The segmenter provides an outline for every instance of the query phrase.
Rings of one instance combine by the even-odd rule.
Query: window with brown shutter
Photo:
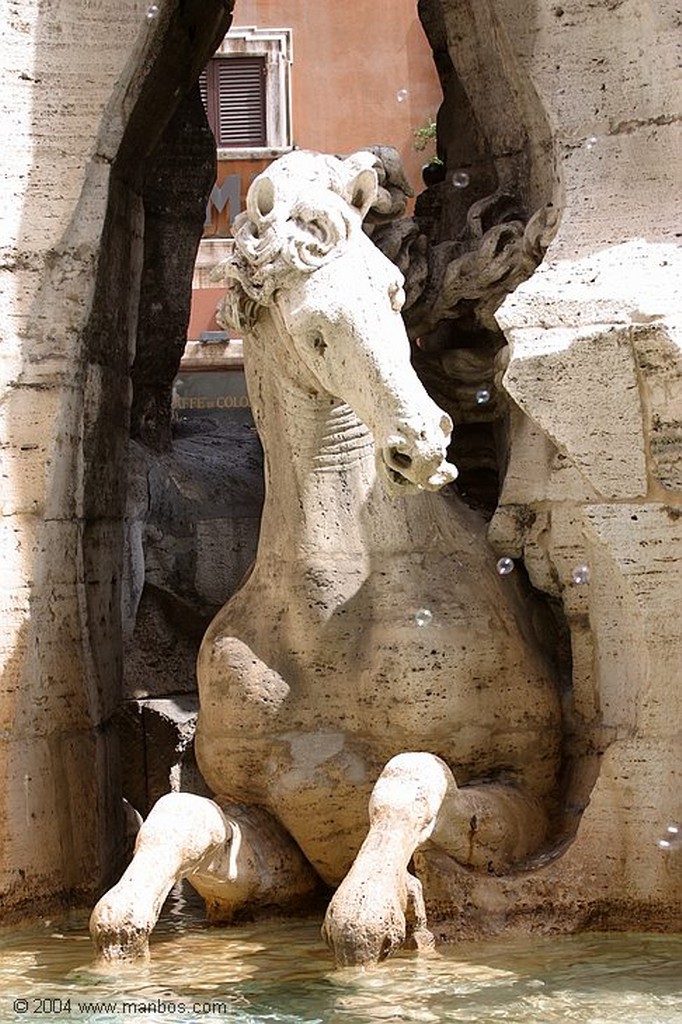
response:
[[[265,57],[236,55],[213,58],[200,77],[200,87],[209,122],[219,147],[233,148],[242,147],[263,147],[267,145],[266,97],[265,88]]]
[[[264,29],[252,26],[230,29],[200,77],[201,96],[217,143],[219,159],[247,159],[256,151],[267,149],[271,153],[288,151],[292,144],[290,78],[292,58],[292,32],[287,28]]]

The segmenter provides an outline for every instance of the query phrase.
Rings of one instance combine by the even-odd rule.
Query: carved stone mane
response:
[[[235,253],[215,269],[212,278],[225,283],[227,292],[219,307],[218,322],[242,331],[247,330],[256,322],[259,307],[271,305],[277,291],[288,286],[298,275],[310,273],[343,253],[351,237],[378,196],[377,159],[370,151],[362,151],[344,160],[330,156],[296,151],[295,156],[295,175],[291,175],[286,156],[262,174],[249,191],[246,210],[234,220]],[[301,164],[310,174],[301,176]]]

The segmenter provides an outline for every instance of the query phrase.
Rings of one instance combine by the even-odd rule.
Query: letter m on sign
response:
[[[212,206],[220,214],[229,203],[230,223],[232,223],[235,217],[241,210],[241,180],[240,175],[233,174],[226,177],[221,185],[214,185],[208,201],[206,212],[205,227],[211,227]]]

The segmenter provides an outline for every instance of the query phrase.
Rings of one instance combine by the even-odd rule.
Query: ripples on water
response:
[[[399,1022],[495,1024],[682,1024],[682,936],[603,934],[527,939],[514,938],[443,947],[430,958],[406,953],[370,971],[351,970],[335,971],[319,935],[319,922],[270,923],[222,929],[206,927],[194,911],[177,910],[164,918],[153,937],[151,964],[103,972],[94,968],[86,921],[81,917],[57,928],[49,923],[0,935],[0,1021],[10,1024],[53,1024],[64,1021],[106,1024],[355,1024]]]

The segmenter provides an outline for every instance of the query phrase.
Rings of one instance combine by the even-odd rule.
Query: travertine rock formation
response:
[[[170,790],[207,794],[193,755],[193,737],[198,708],[196,688],[196,657],[204,633],[213,616],[241,583],[255,556],[263,494],[261,447],[252,425],[204,419],[177,425],[172,450],[161,454],[133,441],[130,446],[122,592],[123,665],[123,704],[117,719],[119,740],[125,755],[122,766],[123,793],[138,811],[146,815],[157,798]]]
[[[681,926],[682,860],[674,845],[659,847],[669,824],[679,824],[682,709],[677,681],[682,663],[680,619],[682,536],[680,416],[681,194],[679,111],[671,104],[677,15],[673,4],[585,3],[517,5],[461,0],[422,0],[420,5],[445,87],[445,102],[438,122],[448,174],[464,169],[470,176],[470,188],[451,189],[452,203],[443,200],[435,240],[456,236],[465,205],[500,188],[512,191],[529,211],[549,201],[560,214],[557,233],[540,268],[503,303],[495,318],[505,335],[486,386],[492,401],[478,410],[462,388],[455,421],[489,417],[503,451],[500,463],[501,493],[489,533],[500,554],[523,560],[533,584],[562,607],[570,630],[573,681],[565,699],[567,776],[566,803],[574,811],[573,844],[540,876],[529,875],[510,886],[462,878],[453,888],[453,927],[464,921],[463,903],[479,928],[509,926],[536,885],[552,896],[542,913],[557,924]],[[442,340],[435,362],[453,359]]]
[[[574,841],[539,870],[506,878],[442,868],[436,848],[425,845],[415,864],[428,897],[436,877],[451,881],[427,909],[439,934],[520,926],[647,925],[678,928],[682,861],[675,849],[656,846],[680,815],[680,698],[676,686],[682,654],[679,615],[680,474],[679,405],[679,113],[675,108],[674,46],[680,18],[671,0],[644,5],[634,0],[502,3],[498,0],[421,0],[419,6],[444,86],[445,102],[437,120],[446,180],[419,198],[416,228],[400,228],[417,272],[407,291],[410,306],[422,293],[429,265],[422,237],[448,256],[478,202],[509,201],[509,218],[523,224],[552,202],[559,228],[540,267],[483,328],[460,301],[457,318],[413,329],[415,363],[433,396],[455,419],[461,490],[492,517],[490,536],[498,554],[515,557],[567,626],[571,654],[564,704],[562,839]],[[101,888],[123,851],[120,773],[112,723],[120,704],[124,642],[121,603],[130,379],[143,259],[143,183],[153,150],[228,22],[230,4],[212,0],[167,1],[150,21],[137,3],[34,2],[11,7],[0,43],[5,80],[0,96],[3,121],[2,380],[3,609],[0,756],[0,895],[4,915],[26,913],[51,901],[85,901]],[[158,448],[167,444],[167,388],[173,360],[165,363],[165,396],[150,389],[149,361],[142,375],[138,422]],[[293,903],[310,889],[306,878],[288,891]],[[284,874],[303,878],[295,850]],[[590,582],[571,583],[573,570],[585,564]]]
[[[249,578],[211,623],[198,660],[200,707],[196,744],[198,764],[217,801],[205,801],[207,823],[231,803],[262,808],[287,831],[278,847],[260,849],[257,830],[247,847],[264,865],[262,891],[246,896],[240,883],[243,862],[230,831],[217,846],[213,827],[203,829],[200,797],[189,846],[184,823],[174,827],[170,798],[163,798],[168,834],[164,849],[155,808],[140,835],[135,859],[122,881],[103,897],[90,918],[93,935],[103,958],[146,954],[142,932],[151,930],[167,888],[182,875],[210,900],[213,916],[233,916],[253,900],[279,906],[291,900],[290,886],[305,891],[306,877],[280,879],[279,867],[297,847],[325,884],[339,886],[324,926],[338,963],[374,963],[402,944],[409,893],[421,941],[427,926],[418,882],[407,871],[413,852],[430,839],[445,861],[443,883],[431,874],[429,898],[437,906],[452,862],[473,869],[504,871],[541,849],[552,833],[561,740],[557,693],[523,614],[515,582],[498,577],[479,522],[461,503],[433,494],[456,475],[444,458],[451,422],[426,394],[409,362],[409,344],[400,312],[404,299],[401,274],[366,237],[361,226],[379,191],[373,153],[362,152],[344,160],[300,151],[281,158],[255,180],[247,196],[247,212],[235,220],[235,255],[225,262],[224,321],[244,333],[246,370],[254,415],[266,454],[266,493],[256,560]],[[157,855],[173,866],[151,890],[149,834]],[[235,864],[234,878],[224,874],[228,846]],[[367,803],[371,792],[371,833],[365,840]],[[426,604],[429,622],[420,621],[419,605]],[[178,819],[187,803],[178,799]]]
[[[100,1],[86,5],[70,0],[46,4],[37,2],[10,5],[3,23],[1,112],[3,133],[2,340],[2,655],[0,758],[0,897],[3,915],[45,911],[51,903],[88,902],[121,860],[124,838],[119,759],[112,723],[121,698],[121,591],[131,364],[136,335],[144,241],[143,188],[147,166],[168,122],[228,26],[230,4],[214,0],[164,3],[150,20],[139,3]]]

